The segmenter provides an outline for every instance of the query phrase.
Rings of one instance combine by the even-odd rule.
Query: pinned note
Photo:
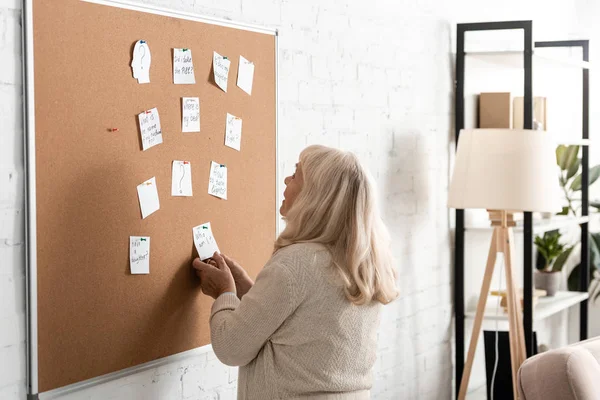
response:
[[[227,146],[240,151],[241,144],[242,124],[242,119],[231,114],[227,113],[226,125],[225,144]]]
[[[174,160],[172,167],[172,196],[192,196],[192,188],[191,169],[191,165],[189,161],[182,161]]]
[[[131,274],[149,274],[150,256],[150,237],[130,236],[130,268]]]
[[[227,168],[225,165],[217,163],[213,161],[211,163],[208,192],[209,194],[223,199],[227,199]]]
[[[191,49],[186,49],[175,48],[173,51],[173,76],[174,84],[195,84],[195,77],[193,64],[192,57],[192,53]]]
[[[240,55],[238,73],[237,85],[248,94],[251,95],[252,88],[253,82],[254,68],[254,64]]]
[[[228,78],[229,71],[230,67],[230,60],[220,55],[216,52],[214,52],[213,57],[213,67],[215,83],[224,91],[227,92]]]
[[[153,108],[138,114],[140,132],[142,140],[142,146],[144,151],[163,142],[160,120],[157,108]]]
[[[198,97],[182,97],[182,132],[200,132],[200,106]]]
[[[201,225],[197,226],[193,228],[193,236],[196,249],[198,253],[199,257],[203,261],[213,256],[215,252],[220,252],[217,244],[212,232],[210,221]]]
[[[151,55],[149,47],[145,40],[138,40],[134,46],[132,60],[130,64],[133,73],[133,77],[137,79],[139,84],[150,83],[150,77],[149,75],[151,63]]]
[[[154,176],[152,178],[137,186],[138,196],[143,220],[144,219],[156,211],[160,209],[159,199],[157,189],[156,180]]]

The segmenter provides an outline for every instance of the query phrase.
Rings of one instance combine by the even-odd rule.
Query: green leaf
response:
[[[557,215],[568,215],[569,211],[569,207],[567,206],[563,206],[562,211],[556,214]],[[600,206],[600,203],[599,204]]]
[[[567,147],[563,145],[559,145],[556,150],[556,155],[557,165],[562,169],[560,170],[565,170],[564,166],[566,162]]]
[[[571,246],[561,253],[556,259],[553,266],[553,271],[557,272],[562,270],[563,267],[565,263],[568,259],[571,253],[574,248],[575,247]]]
[[[595,269],[600,271],[600,232],[597,232],[589,234],[590,240],[589,238],[590,256],[590,271]]]
[[[580,283],[579,277],[581,268],[581,264],[577,264],[574,269],[573,269],[569,275],[567,283],[568,289],[570,291],[579,291],[579,281]],[[590,275],[589,280],[591,282],[593,278],[593,268],[590,268],[589,275]]]
[[[568,290],[571,291],[578,291],[579,289],[579,272],[581,268],[581,264],[577,264],[570,273],[568,277],[567,284]]]
[[[566,246],[562,243],[560,243],[561,233],[557,230],[556,230],[546,232],[542,237],[536,235],[534,242],[538,251],[538,263],[536,264],[536,268],[543,269],[552,265],[556,258],[564,252]],[[544,262],[542,264],[542,258]]]
[[[592,185],[599,177],[600,179],[600,165],[596,165],[589,170],[589,185]],[[576,191],[581,190],[582,184],[582,175],[580,172],[580,174],[576,176],[571,185],[571,190]]]
[[[591,185],[600,178],[600,165],[596,165],[590,169],[589,176],[589,185]]]
[[[591,283],[594,278],[594,271],[596,270],[600,271],[600,232],[596,232],[588,235],[589,239],[588,240],[590,252],[590,264],[589,273],[590,275],[589,280]],[[568,289],[571,291],[579,291],[579,272],[581,268],[581,264],[579,262],[573,269],[569,275],[568,280]]]
[[[576,159],[576,160],[573,164],[568,170],[566,178],[567,180],[572,178],[578,171],[581,164],[581,159]]]
[[[578,159],[579,147],[578,145],[573,145],[567,147],[566,153],[564,157],[564,167],[562,166],[561,165],[561,169],[565,170],[569,170]]]
[[[582,175],[580,174],[576,176],[571,185],[571,190],[576,191],[581,190],[582,184]]]

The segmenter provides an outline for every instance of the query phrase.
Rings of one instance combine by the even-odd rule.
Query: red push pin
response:
[[[111,128],[107,129],[111,132],[115,132],[120,130],[117,128]]]

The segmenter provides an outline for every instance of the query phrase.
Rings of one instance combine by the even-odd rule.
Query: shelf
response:
[[[533,234],[539,234],[557,229],[564,228],[572,225],[576,225],[588,222],[590,222],[591,218],[590,216],[575,217],[571,216],[554,216],[550,219],[539,219],[533,221]],[[465,231],[491,231],[492,227],[489,225],[489,221],[485,221],[485,223],[482,223],[465,227]],[[524,221],[516,221],[516,225],[513,229],[514,233],[523,232],[524,228],[523,226]]]
[[[533,321],[539,321],[566,309],[583,301],[589,298],[589,293],[584,292],[558,291],[552,298],[547,296],[538,298],[538,302],[535,306],[533,312]],[[507,315],[501,307],[496,307],[498,297],[494,296],[490,296],[487,303],[487,307],[484,313],[484,320],[501,321],[507,321]],[[473,319],[475,316],[475,310],[470,310],[465,313],[466,319]],[[499,310],[497,314],[496,308]]]
[[[465,52],[466,60],[480,62],[498,67],[521,69],[524,67],[524,60],[523,51],[491,51],[489,52]],[[590,63],[572,58],[565,58],[536,54],[535,50],[532,59],[533,69],[542,68],[568,68],[591,69]]]
[[[560,145],[570,146],[573,145],[584,146],[588,146],[592,143],[590,139],[580,139],[566,140],[558,139],[554,141],[557,146]]]

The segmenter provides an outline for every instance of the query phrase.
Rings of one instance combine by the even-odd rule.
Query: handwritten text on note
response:
[[[146,237],[130,236],[130,268],[131,274],[149,274],[150,252],[150,237]]]
[[[212,232],[210,222],[200,225],[193,228],[193,236],[196,249],[201,260],[205,260],[209,258],[213,257],[215,252],[220,252],[217,244]]]
[[[142,141],[143,150],[146,150],[163,142],[160,120],[157,108],[153,108],[138,114],[139,125]]]
[[[214,78],[216,83],[223,91],[227,92],[228,78],[229,71],[230,67],[230,60],[220,55],[216,52],[214,52],[213,57],[213,62]]]
[[[225,145],[234,149],[240,151],[241,144],[242,124],[242,119],[231,114],[227,113],[225,141]]]
[[[192,196],[192,186],[191,169],[191,165],[189,161],[182,161],[174,160],[172,167],[172,196]]]
[[[223,199],[227,199],[227,166],[212,161],[211,164],[208,192],[209,194]]]
[[[200,132],[200,106],[198,97],[182,97],[182,132]]]
[[[186,49],[175,48],[173,51],[173,76],[174,84],[195,84],[195,77],[193,64],[192,57],[192,53],[191,49]]]
[[[133,77],[137,79],[139,84],[150,83],[150,78],[149,74],[151,63],[151,53],[148,45],[145,40],[137,40],[134,46],[133,57],[130,65],[133,72]]]

